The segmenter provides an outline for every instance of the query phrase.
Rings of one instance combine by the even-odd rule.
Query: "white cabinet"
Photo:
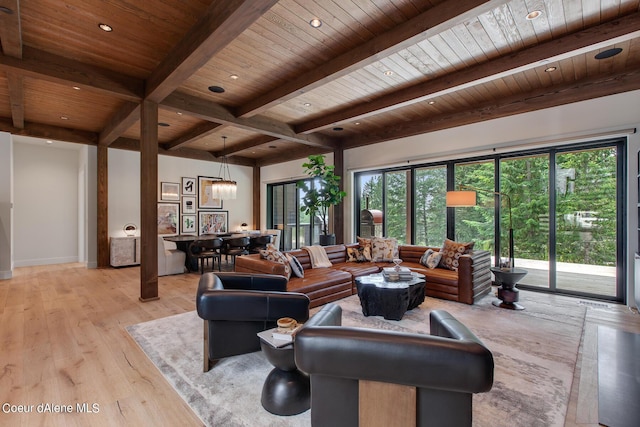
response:
[[[111,266],[115,267],[135,265],[140,265],[140,236],[132,236],[130,237],[110,237],[110,262]]]

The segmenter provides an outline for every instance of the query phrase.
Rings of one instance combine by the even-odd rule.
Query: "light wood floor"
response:
[[[25,426],[144,426],[196,426],[202,424],[125,331],[125,326],[193,310],[199,274],[189,274],[159,278],[159,300],[145,303],[139,302],[139,268],[89,270],[78,264],[17,268],[12,279],[0,281],[0,405],[0,425]],[[566,426],[597,426],[597,326],[601,324],[634,332],[640,332],[640,316],[623,306],[608,304],[608,308],[589,307],[567,418]],[[39,404],[58,405],[71,405],[73,413],[37,413]],[[99,413],[77,414],[76,403],[98,404]],[[4,413],[12,409],[3,404],[24,405],[33,413]],[[550,305],[560,296],[548,295]],[[526,307],[526,293],[522,292],[521,301]]]

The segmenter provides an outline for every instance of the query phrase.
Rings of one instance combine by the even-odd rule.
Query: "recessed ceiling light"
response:
[[[80,90],[82,89],[78,86],[73,86],[72,88],[75,90]]]
[[[362,123],[358,122],[353,123],[357,126],[358,126]]]
[[[534,10],[526,15],[526,19],[529,20],[533,20],[539,17],[542,13],[540,10]]]
[[[430,105],[434,105],[436,102],[432,100],[427,103]]]
[[[210,86],[209,85],[208,90],[214,93],[224,93],[225,91],[225,89],[219,86],[217,86],[213,85],[215,86]]]
[[[387,76],[391,76],[395,73],[393,71],[389,70],[385,71],[384,70],[384,75]]]
[[[59,117],[61,118],[59,119],[64,120],[69,120],[69,117],[67,116],[63,116],[65,115]]]
[[[0,12],[2,12],[10,15],[14,13],[14,11],[13,10],[9,8],[4,6],[0,6]]]
[[[543,71],[548,72],[552,72],[557,70],[557,67],[553,66],[547,68]]]
[[[113,29],[110,25],[103,23],[99,23],[98,26],[100,29],[106,32],[112,32],[113,30]]]
[[[165,122],[160,122],[159,121],[158,126],[163,127],[168,127],[171,125]]]
[[[614,56],[617,55],[622,52],[622,48],[612,48],[602,51],[595,55],[595,59],[600,60],[609,58]]]
[[[310,20],[309,24],[314,28],[318,28],[322,26],[322,22],[321,20],[317,18],[314,18]]]
[[[345,129],[341,127],[335,127],[334,126],[333,131],[342,131]]]
[[[309,107],[313,104],[307,102],[303,104],[305,107]]]
[[[235,74],[231,74],[229,77],[230,79],[235,80],[239,79],[239,76]]]
[[[183,114],[183,113],[179,111],[175,113],[179,116],[182,116]]]
[[[52,144],[54,142],[51,140],[46,140],[47,145],[48,144]]]

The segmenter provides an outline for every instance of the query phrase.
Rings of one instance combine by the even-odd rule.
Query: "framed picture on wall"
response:
[[[182,208],[181,210],[182,214],[196,214],[196,197],[194,196],[183,196],[182,199]]]
[[[179,234],[178,228],[179,214],[179,203],[158,203],[158,214],[157,218],[158,230],[158,235],[175,235]]]
[[[222,199],[213,198],[211,195],[211,187],[213,182],[221,180],[221,178],[215,177],[210,177],[198,176],[198,209],[222,209]]]
[[[181,234],[192,234],[196,233],[196,215],[182,215],[181,218]]]
[[[228,227],[228,211],[198,211],[198,234],[208,234],[227,233]]]
[[[160,199],[163,201],[178,201],[180,200],[179,196],[180,186],[178,183],[166,182],[161,182],[161,195]]]
[[[195,196],[197,194],[196,189],[196,180],[195,178],[187,177],[182,177],[182,185],[181,187],[182,195],[191,195]]]

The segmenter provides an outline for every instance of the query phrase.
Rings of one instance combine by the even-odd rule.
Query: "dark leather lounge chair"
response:
[[[400,418],[407,415],[418,426],[459,427],[472,425],[472,394],[489,391],[493,385],[494,363],[492,354],[470,330],[446,311],[433,311],[430,315],[431,335],[410,334],[372,329],[337,327],[305,327],[297,333],[295,344],[295,360],[299,369],[311,375],[311,420],[313,426],[402,425],[408,425]]]
[[[291,317],[300,322],[305,322],[309,317],[309,299],[305,294],[285,292],[287,280],[283,276],[260,274],[234,273],[208,273],[201,275],[197,292],[196,305],[198,314],[204,321],[204,372],[208,371],[218,359],[260,350],[260,341],[256,334],[261,331],[275,327],[277,319],[283,317]]]

